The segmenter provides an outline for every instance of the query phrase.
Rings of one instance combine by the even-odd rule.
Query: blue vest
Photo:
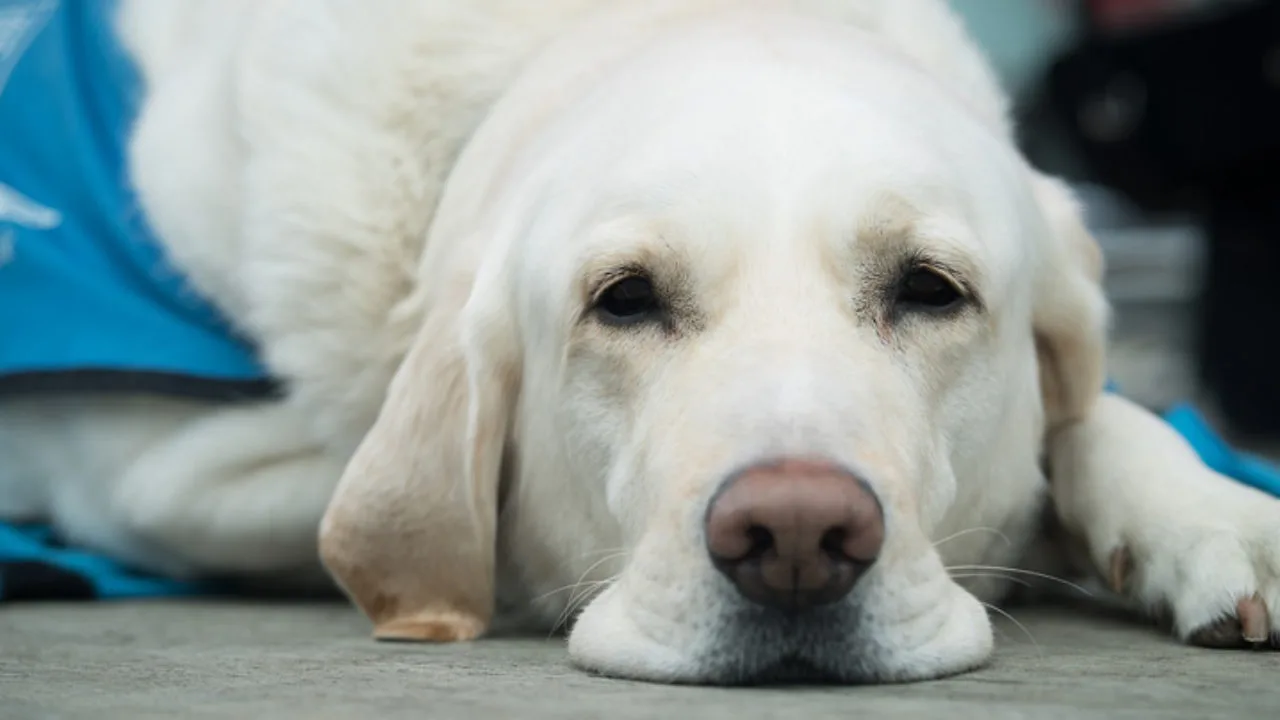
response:
[[[58,391],[112,391],[155,392],[217,399],[270,394],[276,389],[251,344],[238,334],[220,313],[186,283],[152,235],[129,183],[124,151],[142,92],[140,78],[115,37],[115,0],[0,0],[0,394]]]

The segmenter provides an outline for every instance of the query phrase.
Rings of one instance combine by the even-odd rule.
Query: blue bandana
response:
[[[128,181],[124,149],[142,90],[139,76],[119,44],[114,31],[115,0],[0,0],[0,395],[58,390],[157,392],[211,398],[230,398],[270,394],[275,388],[252,348],[176,271],[149,230]]]

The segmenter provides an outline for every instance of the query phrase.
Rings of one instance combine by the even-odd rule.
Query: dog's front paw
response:
[[[1221,475],[1206,466],[1189,442],[1158,416],[1116,395],[1101,396],[1086,418],[1055,433],[1049,443],[1053,496],[1058,515],[1068,533],[1082,541],[1091,562],[1116,592],[1139,603],[1156,616],[1168,620],[1178,637],[1193,644],[1221,647],[1274,647],[1280,643],[1280,499]]]
[[[1222,479],[1221,496],[1203,503],[1186,518],[1165,518],[1158,525],[1132,528],[1110,552],[1108,581],[1114,591],[1140,602],[1156,616],[1170,622],[1176,635],[1185,642],[1206,647],[1251,647],[1280,649],[1280,501]]]

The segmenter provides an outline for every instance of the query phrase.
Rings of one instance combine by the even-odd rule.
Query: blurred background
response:
[[[1107,259],[1106,288],[1115,308],[1110,375],[1125,394],[1159,411],[1181,401],[1193,401],[1230,439],[1274,456],[1280,447],[1280,349],[1273,337],[1280,324],[1280,169],[1280,0],[950,0],[984,48],[1014,100],[1024,149],[1036,166],[1070,180],[1085,205],[1087,217]]]

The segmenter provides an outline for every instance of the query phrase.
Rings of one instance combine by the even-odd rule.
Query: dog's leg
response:
[[[1188,443],[1161,419],[1119,396],[1103,396],[1085,420],[1059,431],[1049,442],[1053,496],[1059,517],[1067,530],[1084,542],[1091,563],[1113,589],[1159,617],[1167,618],[1180,639],[1196,644],[1227,647],[1277,643],[1280,633],[1280,500],[1224,477],[1205,466]]]
[[[322,577],[317,550],[318,524],[343,467],[340,459],[327,455],[312,438],[304,418],[288,405],[274,403],[212,409],[178,428],[172,434],[147,448],[126,470],[110,494],[110,514],[131,533],[174,556],[197,574],[274,575],[296,573],[300,582]]]

